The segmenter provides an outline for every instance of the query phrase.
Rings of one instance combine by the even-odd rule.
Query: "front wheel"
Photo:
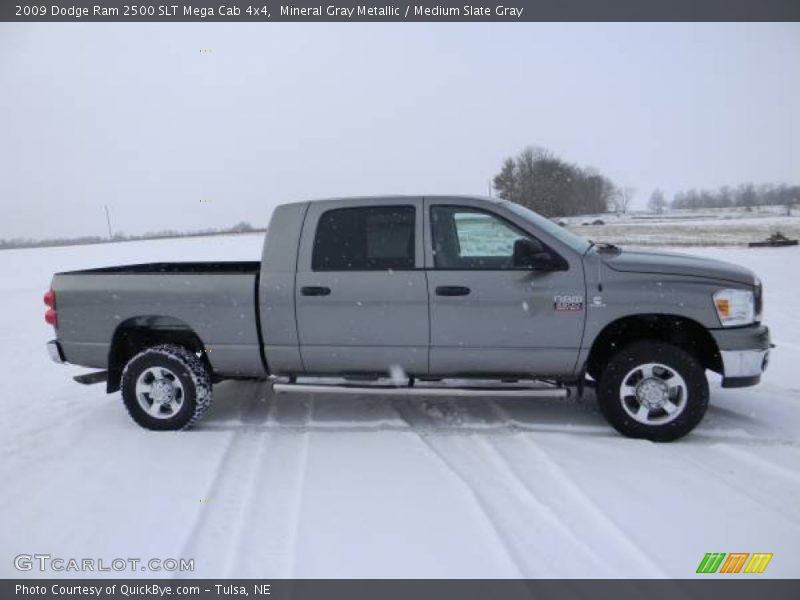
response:
[[[177,430],[187,428],[201,418],[210,406],[212,395],[212,387],[208,370],[202,360],[186,348],[170,344],[163,344],[146,349],[132,358],[126,365],[122,375],[121,386],[123,401],[132,419],[142,427],[153,430]]]
[[[599,375],[597,397],[601,411],[612,426],[625,436],[662,442],[675,440],[689,433],[702,419],[708,407],[709,391],[704,369],[697,359],[682,349],[668,343],[652,341],[633,342],[613,356]]]

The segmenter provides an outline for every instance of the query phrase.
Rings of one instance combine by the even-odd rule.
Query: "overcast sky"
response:
[[[276,203],[317,197],[399,193],[484,193],[503,159],[529,145],[543,146],[570,161],[596,167],[620,185],[637,187],[640,206],[656,185],[668,191],[751,181],[800,183],[800,24],[98,24],[0,24],[0,238],[105,234],[104,203],[111,208],[114,229],[128,233],[227,226],[243,220],[263,226]]]

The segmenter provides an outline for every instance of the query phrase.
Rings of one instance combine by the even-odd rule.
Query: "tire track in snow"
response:
[[[569,565],[578,561],[593,573],[612,574],[609,565],[593,550],[587,546],[569,526],[568,521],[541,500],[509,465],[502,455],[486,440],[487,435],[481,433],[465,436],[433,431],[427,434],[420,430],[436,422],[420,412],[416,405],[397,401],[394,406],[402,418],[408,422],[412,429],[440,459],[469,489],[523,577],[557,577]],[[462,422],[465,416],[462,407],[450,401],[432,403],[437,412],[451,421]],[[522,535],[519,520],[535,524],[539,534],[535,537]]]
[[[409,418],[407,407],[401,406],[401,401],[393,403],[394,407],[401,419],[407,423],[411,432],[415,433],[420,440],[436,459],[463,485],[470,495],[479,511],[483,516],[489,528],[493,533],[499,546],[506,555],[520,577],[525,577],[527,569],[523,567],[524,559],[508,544],[505,534],[490,510],[484,497],[475,486],[431,441],[426,433],[419,431],[414,422],[416,417]]]
[[[228,577],[267,577],[290,578],[294,570],[303,489],[311,434],[310,429],[315,404],[312,398],[289,398],[273,396],[273,408],[270,412],[268,428],[260,427],[259,467],[242,512],[242,516],[225,572]]]
[[[722,445],[714,445],[709,448],[712,452],[707,451],[703,453],[701,460],[684,453],[679,454],[680,458],[687,463],[707,473],[734,491],[745,496],[760,505],[768,507],[771,511],[779,514],[788,520],[796,527],[800,526],[800,516],[791,513],[786,510],[787,506],[784,500],[775,497],[772,493],[758,486],[754,486],[752,480],[748,480],[748,484],[743,483],[736,474],[728,472],[726,468],[730,467],[730,461],[719,455],[728,453]],[[715,456],[713,450],[723,450],[715,453],[719,456]]]
[[[233,539],[232,533],[243,514],[243,504],[248,496],[247,490],[259,468],[258,462],[260,455],[257,451],[259,443],[258,431],[247,427],[248,423],[255,424],[265,419],[269,411],[269,405],[259,407],[264,385],[255,385],[253,389],[240,404],[239,417],[240,427],[233,432],[227,445],[213,471],[203,502],[203,508],[199,511],[182,545],[179,556],[195,559],[196,572],[209,577],[222,575],[220,569],[230,562]]]
[[[515,480],[514,488],[519,492],[526,494],[530,499],[530,503],[537,513],[542,515],[552,524],[553,528],[572,544],[578,548],[608,575],[622,577],[622,572],[616,572],[613,566],[608,564],[606,560],[585,542],[580,537],[569,524],[569,518],[565,518],[554,508],[553,504],[544,500],[542,496],[535,491],[535,487],[528,483],[520,474],[518,470],[498,448],[489,436],[481,436],[477,438],[489,454],[493,455],[493,460],[498,470],[506,473],[510,481]],[[582,566],[586,566],[585,562],[581,561]]]
[[[796,432],[789,428],[779,419],[766,415],[767,420],[749,413],[745,413],[733,408],[716,404],[711,404],[704,420],[696,430],[692,433],[692,437],[706,440],[711,443],[722,445],[733,444],[738,447],[744,446],[765,447],[800,447],[800,441],[796,436]],[[761,400],[761,396],[750,391],[742,390],[738,392],[744,395],[756,406]],[[786,390],[778,390],[781,394]],[[736,435],[739,431],[743,435]],[[765,383],[763,387],[769,387]]]
[[[721,452],[729,454],[733,458],[742,460],[749,463],[758,468],[769,472],[776,476],[780,477],[800,486],[800,473],[791,470],[787,468],[759,457],[753,454],[727,444],[720,444],[714,447]]]
[[[715,404],[711,404],[705,418],[709,423],[703,422],[700,433],[705,433],[713,436],[714,428],[706,429],[706,427],[719,427],[742,431],[750,435],[752,439],[768,441],[774,446],[776,442],[782,445],[791,445],[798,442],[793,437],[796,433],[781,423],[764,419],[765,416],[769,419],[768,415],[763,415],[752,412],[742,412],[736,408]],[[758,394],[748,390],[742,390],[737,393],[752,400],[755,406],[759,398]],[[780,438],[776,440],[776,433],[781,434]],[[783,393],[787,390],[779,390]]]
[[[242,541],[247,535],[247,531],[253,506],[258,502],[258,492],[263,486],[263,469],[269,447],[270,434],[261,431],[258,436],[259,440],[256,456],[251,475],[250,483],[247,487],[234,524],[233,542],[224,567],[225,577],[234,577],[233,572],[236,566],[238,556],[241,552]],[[268,399],[268,407],[264,415],[263,423],[268,423],[275,408],[274,396],[270,395]]]
[[[577,528],[591,540],[603,540],[603,547],[600,551],[605,555],[604,563],[608,564],[608,554],[615,554],[612,566],[620,577],[627,577],[631,576],[630,565],[637,565],[641,571],[641,575],[648,577],[667,577],[665,573],[630,536],[605,513],[600,507],[551,456],[543,447],[532,440],[529,434],[517,434],[492,443],[496,451],[500,454],[523,483],[533,492],[533,483],[528,481],[530,476],[518,469],[508,450],[503,449],[506,445],[517,444],[524,445],[529,454],[532,453],[541,469],[536,471],[536,486],[549,492],[552,500],[546,503],[556,514],[564,512],[563,504],[558,501],[560,497],[571,503],[566,515],[562,517],[566,523],[581,522]],[[506,411],[493,400],[491,405],[501,419],[506,420],[510,418]],[[625,565],[622,571],[613,565]],[[609,543],[613,543],[613,551],[609,551]],[[590,551],[597,556],[597,551],[590,547]],[[583,518],[577,513],[576,508],[583,514]]]
[[[301,442],[298,455],[297,469],[293,470],[296,474],[292,487],[292,493],[289,501],[290,513],[287,522],[291,524],[289,531],[286,553],[288,561],[284,577],[291,578],[295,575],[297,560],[297,543],[301,520],[301,506],[308,467],[308,458],[310,443],[310,431],[306,431],[301,434]],[[308,411],[305,422],[309,425],[313,422],[314,398],[308,400]]]

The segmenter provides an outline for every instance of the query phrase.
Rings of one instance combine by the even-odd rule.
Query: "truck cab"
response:
[[[534,373],[560,378],[574,375],[584,324],[583,298],[585,294],[585,280],[580,252],[549,231],[527,232],[524,218],[503,203],[469,198],[395,198],[387,197],[354,203],[353,199],[316,202],[279,208],[275,219],[289,221],[280,211],[305,212],[300,236],[281,227],[282,236],[299,242],[294,286],[284,275],[275,275],[268,262],[273,250],[267,245],[261,280],[261,316],[265,326],[266,354],[270,369],[278,373],[339,374],[357,372],[385,373],[393,365],[414,376],[505,376]],[[287,303],[283,318],[271,322],[269,318],[281,301]],[[296,315],[296,329],[280,326]],[[295,289],[292,299],[285,296],[286,287]],[[280,347],[271,344],[272,339],[284,342]]]

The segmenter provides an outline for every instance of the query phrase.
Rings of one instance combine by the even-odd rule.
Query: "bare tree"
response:
[[[621,188],[618,188],[613,198],[614,210],[619,213],[626,213],[629,209],[636,190],[632,187],[625,187]]]
[[[734,188],[730,186],[723,186],[715,190],[690,190],[676,192],[671,204],[673,208],[686,209],[741,207],[751,211],[753,206],[782,206],[786,208],[787,214],[791,214],[791,208],[800,202],[800,186],[782,184],[761,184],[756,186],[752,184],[743,184]]]
[[[504,162],[500,172],[493,179],[493,187],[499,197],[516,202],[517,193],[519,186],[518,168],[513,158],[508,157]]]
[[[752,183],[748,183],[739,186],[737,190],[737,205],[744,207],[747,212],[751,211],[757,200],[757,195],[755,187]]]
[[[586,169],[581,169],[574,187],[574,191],[576,196],[574,203],[577,207],[585,208],[585,212],[592,213],[598,213],[607,212],[613,204],[613,200],[616,189],[613,183],[606,177],[600,174],[594,169],[588,168]]]
[[[493,184],[498,197],[516,202],[549,217],[604,212],[608,210],[610,202],[616,188],[610,180],[592,169],[583,168],[563,160],[545,149],[533,147],[527,147],[515,157],[505,159],[499,173],[494,176]]]
[[[655,189],[652,193],[648,202],[648,208],[652,211],[656,213],[662,213],[668,204],[664,194],[660,189]]]

